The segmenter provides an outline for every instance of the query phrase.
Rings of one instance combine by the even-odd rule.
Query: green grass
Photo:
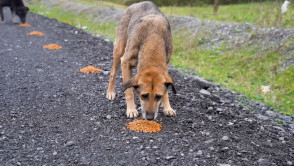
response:
[[[214,16],[213,11],[213,6],[197,7],[163,7],[159,8],[166,14],[169,15],[184,16],[188,16],[195,17],[203,19],[221,21],[232,22],[249,23],[260,26],[265,27],[270,27],[274,26],[277,27],[294,28],[294,8],[290,5],[287,13],[282,17],[281,11],[281,7],[282,3],[274,2],[265,2],[263,3],[255,3],[232,5],[219,6],[219,11],[217,16]]]
[[[121,5],[117,3],[114,3],[105,1],[89,0],[73,0],[75,1],[82,4],[85,4],[94,6],[107,7],[123,8],[128,8],[124,5]]]
[[[227,49],[225,44],[218,48],[214,48],[207,50],[196,46],[204,43],[205,41],[204,35],[196,38],[187,38],[186,36],[173,33],[174,51],[171,63],[176,67],[182,69],[192,69],[199,73],[201,77],[212,80],[221,84],[224,86],[243,94],[255,101],[263,102],[275,108],[278,111],[293,116],[294,110],[294,67],[292,66],[283,72],[279,72],[275,69],[279,68],[283,60],[280,52],[274,50],[270,52],[265,53],[257,51],[257,47],[252,49],[248,46],[244,46],[240,48],[232,49]],[[81,15],[77,16],[59,9],[49,10],[37,3],[29,6],[32,12],[41,14],[48,17],[58,19],[58,21],[67,23],[77,27],[88,26],[86,30],[94,34],[102,35],[111,40],[114,41],[117,22],[97,24],[92,21],[94,19]],[[265,94],[260,91],[260,87],[264,85],[270,86],[272,90],[271,92]],[[286,47],[293,45],[294,41],[289,41],[283,46]],[[92,0],[83,0],[84,3],[92,2]]]
[[[82,15],[74,15],[73,13],[62,11],[64,10],[56,8],[54,9],[48,9],[40,4],[37,0],[36,2],[35,2],[31,5],[29,5],[30,9],[31,12],[43,15],[50,18],[54,18],[61,22],[63,22],[80,28],[84,26],[88,27],[84,30],[90,32],[95,35],[101,35],[113,41],[115,40],[115,35],[116,27],[118,24],[118,22],[106,22],[98,24],[92,21],[95,20],[91,17],[86,17]]]
[[[221,5],[217,16],[214,16],[213,11],[213,6],[203,6],[191,7],[187,6],[179,7],[174,6],[160,7],[160,9],[163,13],[167,15],[182,16],[187,16],[210,20],[223,21],[230,22],[249,23],[263,27],[275,27],[294,28],[294,9],[293,5],[289,5],[289,11],[284,15],[281,14],[281,10],[282,2],[264,2],[262,3],[250,3],[246,4],[226,5]],[[123,5],[124,1],[116,0],[101,1],[91,0],[74,0],[80,3],[99,6],[115,7],[120,8],[127,8]]]
[[[160,7],[160,10],[167,15],[182,16],[189,16],[198,18],[203,19],[220,21],[233,22],[245,23],[249,23],[264,27],[270,27],[274,26],[277,27],[294,28],[294,11],[293,4],[289,5],[289,9],[287,13],[282,17],[281,10],[282,2],[273,1],[275,2],[251,3],[246,4],[226,5],[221,5],[219,8],[218,16],[214,16],[213,11],[213,5],[207,6],[198,6],[194,7],[186,6],[182,7],[172,6],[164,7]],[[114,3],[118,3],[122,4],[125,2],[122,0],[106,0]],[[89,1],[96,1],[94,0],[86,0]]]
[[[187,39],[187,37],[181,36],[175,34],[173,38],[174,45],[175,47],[171,63],[178,68],[184,68],[194,69],[199,73],[201,77],[217,82],[224,86],[241,93],[256,101],[265,103],[275,108],[280,112],[290,115],[293,115],[294,101],[294,67],[292,66],[283,72],[279,72],[275,69],[278,69],[284,60],[278,51],[273,51],[266,53],[259,52],[257,47],[253,48],[246,46],[234,49],[227,49],[224,45],[218,48],[213,48],[209,50],[205,49],[197,48],[197,45],[202,45],[202,37]],[[269,93],[263,93],[260,89],[261,86],[270,86],[272,91]]]

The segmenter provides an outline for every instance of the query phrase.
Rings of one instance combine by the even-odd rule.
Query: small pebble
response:
[[[229,148],[227,147],[225,147],[220,150],[224,152],[229,150]]]
[[[52,154],[55,156],[56,154],[57,156],[57,152],[55,150]]]
[[[262,158],[258,159],[257,163],[258,162],[260,166],[265,166],[270,165],[270,163],[267,159],[263,159]]]
[[[232,166],[229,164],[222,164],[218,163],[217,166]]]
[[[223,135],[222,140],[226,141],[230,139],[229,138],[228,136],[224,136]]]
[[[219,112],[222,112],[224,110],[221,108],[217,108],[218,113]]]
[[[204,142],[207,143],[205,144],[211,143],[215,140],[211,139]]]
[[[269,117],[261,115],[262,114],[258,114],[256,115],[255,115],[258,119],[263,120],[268,120],[269,118]]]
[[[75,144],[75,142],[73,141],[69,141],[64,145],[67,146],[71,146]]]
[[[173,156],[168,156],[164,159],[168,160],[175,159],[175,157]]]
[[[209,108],[206,110],[211,111],[213,110],[213,107],[207,107]]]
[[[200,150],[198,151],[197,151],[196,155],[199,156],[200,156],[204,153]]]
[[[265,114],[271,117],[276,117],[277,115],[275,112],[271,111],[266,111]]]
[[[209,91],[202,89],[201,88],[200,93],[206,95],[210,95],[211,93]]]

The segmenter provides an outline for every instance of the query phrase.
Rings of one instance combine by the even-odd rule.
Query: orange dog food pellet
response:
[[[30,32],[29,35],[35,35],[40,36],[44,36],[45,34],[41,32],[37,31],[32,31],[34,32]]]
[[[150,133],[157,132],[161,131],[162,127],[162,125],[156,122],[147,120],[135,120],[135,121],[128,123],[127,126],[130,130],[138,131],[146,133]]]
[[[92,74],[96,74],[102,71],[102,70],[93,66],[88,66],[79,70],[81,71],[79,72],[82,72],[86,74],[89,74],[91,71]]]
[[[56,50],[64,48],[56,44],[50,44],[48,45],[43,46],[43,48],[49,49],[52,50]]]
[[[26,23],[22,24],[19,24],[19,26],[24,27],[31,27],[31,25]]]

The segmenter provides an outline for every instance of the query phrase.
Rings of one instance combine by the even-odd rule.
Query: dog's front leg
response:
[[[0,18],[1,16],[0,24],[3,23],[4,23],[4,19],[3,10],[2,8],[4,7],[0,6]]]
[[[166,92],[163,96],[162,100],[163,110],[164,114],[167,116],[176,116],[176,112],[171,108],[169,100],[168,92]]]
[[[134,96],[133,89],[131,88],[127,88],[125,92],[126,103],[127,105],[127,109],[126,113],[128,118],[138,117],[138,112],[136,108],[136,106],[134,100]],[[124,56],[121,60],[122,74],[123,78],[123,82],[125,83],[130,80],[131,80],[132,74],[132,68],[128,60],[126,60],[125,61]]]
[[[16,17],[16,13],[14,12],[16,12],[13,7],[10,7],[11,12],[12,16],[12,21],[13,23],[17,23],[18,22]]]

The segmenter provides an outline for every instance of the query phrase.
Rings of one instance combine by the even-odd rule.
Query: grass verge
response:
[[[225,45],[218,48],[214,48],[209,50],[196,46],[203,44],[202,37],[187,39],[186,35],[174,34],[173,40],[174,44],[174,51],[171,63],[176,67],[182,69],[191,68],[199,73],[202,77],[219,83],[235,91],[246,95],[253,100],[264,103],[275,108],[278,111],[285,114],[293,116],[294,100],[294,68],[293,66],[281,73],[276,70],[281,64],[284,59],[282,59],[278,51],[273,51],[265,53],[258,52],[256,48],[250,48],[248,45],[241,48],[231,49],[226,49]],[[115,39],[115,30],[118,23],[116,22],[110,22],[98,24],[93,22],[93,18],[80,15],[75,15],[69,12],[65,12],[61,9],[54,9],[50,10],[36,2],[36,3],[29,5],[32,12],[46,16],[50,18],[54,18],[61,22],[64,22],[77,27],[87,26],[86,31],[104,36],[112,41]],[[262,93],[259,88],[264,85],[270,86],[272,90],[270,93]],[[90,4],[93,0],[89,0]]]
[[[294,8],[290,6],[288,12],[283,15],[281,12],[282,3],[276,2],[264,2],[262,3],[254,3],[231,5],[224,5],[219,7],[219,11],[217,16],[214,16],[213,11],[213,6],[195,7],[162,7],[160,8],[164,13],[168,15],[183,16],[188,16],[195,17],[203,19],[220,21],[233,22],[245,23],[249,23],[263,27],[275,27],[294,28]]]
[[[275,27],[294,28],[294,10],[293,5],[289,5],[289,9],[287,13],[283,15],[281,13],[281,8],[283,1],[271,1],[273,2],[251,3],[244,4],[226,5],[221,5],[219,8],[218,16],[214,16],[213,11],[213,5],[205,6],[197,6],[193,7],[189,6],[184,6],[180,7],[174,6],[170,6],[160,7],[160,10],[167,15],[182,16],[189,16],[198,18],[203,19],[220,21],[233,22],[245,23],[249,23],[263,27]],[[107,0],[108,2],[119,3],[123,6],[124,0]],[[84,0],[87,1],[96,1],[94,0]]]
[[[104,37],[113,41],[115,40],[115,35],[116,27],[118,24],[118,22],[109,22],[97,23],[93,22],[94,18],[90,17],[91,16],[86,17],[82,15],[74,15],[73,13],[64,11],[61,9],[56,8],[52,9],[49,9],[44,6],[43,7],[39,1],[34,1],[34,3],[30,4],[28,4],[31,12],[35,13],[51,18],[57,19],[58,21],[66,23],[74,26],[80,28],[85,27],[84,30],[91,33],[95,35],[99,35],[104,36]]]
[[[89,0],[74,0],[79,3],[84,4],[95,6],[106,7],[122,8],[128,8],[124,5],[122,5],[118,3],[114,3],[105,1]]]
[[[255,48],[251,46],[244,46],[232,49],[227,49],[225,44],[219,48],[203,49],[197,46],[203,44],[202,37],[187,39],[187,35],[183,36],[176,34],[173,37],[173,41],[175,46],[173,56],[171,63],[177,68],[194,69],[202,77],[208,80],[211,80],[240,93],[244,94],[252,100],[265,103],[270,106],[275,108],[276,110],[285,114],[293,116],[294,100],[294,66],[288,68],[283,72],[276,71],[281,65],[284,60],[278,51],[274,50],[267,52],[259,52],[257,46]],[[267,93],[264,93],[260,90],[261,86],[271,86],[271,92]]]

